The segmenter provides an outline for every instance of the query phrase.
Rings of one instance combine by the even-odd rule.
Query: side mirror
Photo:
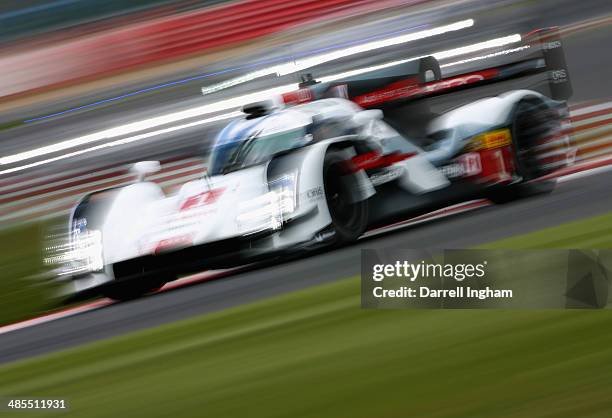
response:
[[[137,175],[137,181],[143,181],[146,175],[158,172],[161,168],[160,161],[142,161],[132,165],[129,171]]]
[[[358,125],[362,126],[372,121],[377,120],[382,120],[384,115],[380,109],[370,109],[368,110],[364,110],[358,113],[353,116],[353,122]]]

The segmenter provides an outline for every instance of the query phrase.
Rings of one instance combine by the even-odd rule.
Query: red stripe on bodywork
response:
[[[382,89],[353,98],[353,101],[363,107],[370,107],[386,102],[414,97],[425,96],[442,92],[456,88],[492,79],[499,75],[498,69],[487,69],[441,80],[429,82],[424,84],[419,84],[416,78],[411,78],[392,83]]]
[[[383,155],[377,151],[374,151],[356,156],[351,159],[349,172],[356,172],[362,170],[367,170],[387,167],[393,164],[410,158],[416,155],[416,153],[395,153],[387,155]]]
[[[287,105],[295,105],[312,101],[314,100],[314,95],[311,89],[307,88],[303,88],[298,90],[282,94],[282,98],[283,102]]]

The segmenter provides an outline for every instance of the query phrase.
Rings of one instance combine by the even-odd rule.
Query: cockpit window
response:
[[[233,143],[220,145],[214,149],[211,157],[210,174],[215,175],[224,174],[268,161],[275,155],[297,148],[304,146],[312,141],[312,136],[310,133],[310,126],[301,126],[294,129],[276,132],[262,135],[260,130],[252,133],[245,138]]]

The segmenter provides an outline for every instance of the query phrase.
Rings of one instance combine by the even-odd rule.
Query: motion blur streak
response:
[[[0,172],[0,174],[6,174],[31,168],[68,158],[103,149],[127,144],[160,135],[173,132],[184,129],[239,116],[241,112],[232,112],[186,124],[163,129],[123,139],[103,144],[93,147],[65,154],[55,157],[6,170]]]
[[[280,67],[278,71],[279,75],[287,75],[331,61],[358,54],[422,39],[468,28],[474,25],[474,19],[469,19],[447,25],[410,34],[402,35],[397,37],[384,40],[376,41],[338,51],[333,52],[289,63]]]
[[[481,56],[474,57],[462,60],[455,61],[450,63],[448,63],[441,65],[441,68],[445,68],[458,65],[481,60],[488,59],[500,56],[518,52],[531,48],[527,45],[520,47],[509,49]]]
[[[202,88],[202,94],[206,95],[217,91],[251,81],[261,77],[274,74],[281,76],[292,74],[306,69],[332,61],[371,51],[443,34],[471,27],[475,24],[473,19],[468,19],[443,26],[381,40],[369,42],[335,51],[299,60],[292,60],[275,66],[269,67],[211,86]]]
[[[101,131],[43,147],[5,157],[0,158],[0,165],[6,165],[17,162],[38,157],[106,139],[110,139],[183,120],[206,115],[230,109],[238,108],[245,103],[256,101],[297,89],[297,84],[291,84],[236,97],[183,111],[143,120]],[[38,162],[1,171],[0,174],[6,174],[37,166],[94,150],[103,148],[110,145],[106,145],[82,150],[77,153],[65,154],[61,156]],[[196,122],[200,124],[216,121],[230,117],[227,113],[218,117]],[[152,135],[146,134],[137,137],[124,139],[125,143],[147,138]],[[122,142],[118,141],[112,144],[118,145]],[[196,126],[189,124],[183,127]],[[170,132],[178,129],[173,128]]]
[[[521,35],[517,34],[494,39],[470,45],[434,53],[433,56],[439,60],[445,59],[475,52],[486,49],[494,48],[503,46],[521,41]]]
[[[297,85],[291,84],[234,97],[183,111],[135,122],[43,147],[0,158],[0,165],[6,165],[38,157],[106,139],[114,138],[186,119],[237,108],[246,103],[261,100],[297,89]],[[521,37],[518,33],[513,35],[497,38],[448,50],[440,51],[430,54],[439,59],[444,59],[488,49],[499,47],[521,41]],[[1,171],[0,175],[20,171],[77,155],[111,146],[121,145],[122,141],[117,141],[111,144],[102,145],[25,165]],[[322,81],[332,81],[350,75],[356,75],[377,69],[380,69],[421,58],[420,56],[403,60],[395,61],[377,66],[358,69],[349,72],[322,77]],[[147,138],[153,135],[146,134],[131,138],[126,138],[124,144]],[[311,66],[314,61],[305,63],[295,62],[295,71]],[[465,25],[469,22],[473,23],[473,19],[451,25]],[[343,56],[337,56],[332,59],[338,59]],[[188,124],[184,127],[190,127],[194,125]],[[222,115],[224,119],[230,116]],[[166,133],[163,129],[160,133]],[[170,132],[177,130],[173,128]]]
[[[450,58],[487,49],[503,46],[521,41],[521,37],[518,33],[505,37],[497,38],[482,42],[452,49],[436,52],[429,54],[437,59],[443,59]],[[319,78],[323,82],[328,82],[369,72],[382,69],[417,60],[426,56],[423,55],[385,63],[379,65],[360,68],[353,70]],[[529,46],[493,53],[483,57],[477,57],[466,60],[467,61],[489,58],[504,54],[521,51]],[[441,67],[445,67],[461,63],[461,60],[450,64],[441,65]]]

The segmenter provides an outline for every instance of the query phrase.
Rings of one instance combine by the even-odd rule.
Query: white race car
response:
[[[421,103],[429,93],[444,94],[464,85],[456,82],[457,77],[426,82],[422,77],[409,89],[397,80],[409,80],[432,67],[431,57],[415,67],[402,66],[377,78],[368,75],[327,85],[307,81],[298,92],[279,99],[244,106],[244,117],[230,122],[218,136],[209,161],[208,171],[201,179],[184,184],[176,194],[166,196],[158,185],[143,179],[160,165],[155,162],[140,162],[133,167],[141,180],[129,186],[96,192],[83,197],[70,216],[70,253],[63,271],[76,292],[95,291],[115,299],[129,299],[151,291],[182,275],[205,269],[231,267],[279,255],[355,241],[371,227],[461,201],[483,196],[499,202],[515,199],[527,192],[552,190],[553,182],[537,180],[568,161],[569,148],[560,124],[566,115],[565,103],[531,90],[517,90],[469,103],[439,115],[423,119],[424,137],[416,138],[391,126],[386,106],[398,109],[397,103]],[[521,67],[505,67],[496,73],[479,71],[478,82],[488,82],[534,68],[521,63]],[[544,159],[536,151],[548,150]],[[385,109],[363,109],[373,105]],[[434,73],[440,73],[434,60]]]

